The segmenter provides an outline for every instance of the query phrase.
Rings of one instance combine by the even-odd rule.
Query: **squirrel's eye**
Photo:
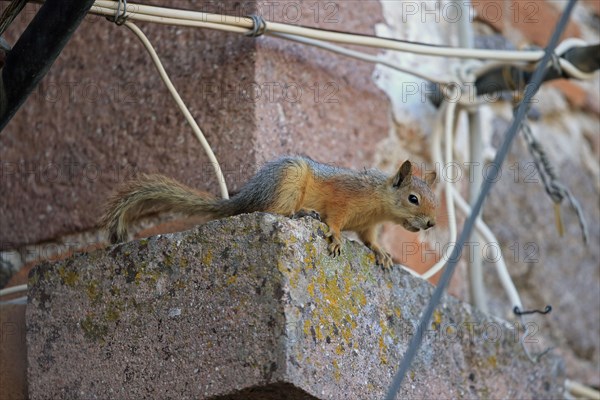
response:
[[[418,205],[419,203],[417,196],[416,196],[412,194],[408,197],[409,202],[413,204]]]

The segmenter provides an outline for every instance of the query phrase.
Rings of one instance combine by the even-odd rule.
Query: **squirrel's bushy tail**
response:
[[[227,208],[219,204],[223,201],[215,198],[211,195],[194,189],[161,175],[143,175],[123,186],[109,201],[100,223],[109,233],[109,239],[111,243],[126,241],[128,224],[145,215],[152,213],[168,211],[181,213],[189,215],[204,215],[216,218],[227,216]]]

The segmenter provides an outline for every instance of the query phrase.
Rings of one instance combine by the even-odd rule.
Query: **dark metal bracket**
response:
[[[0,133],[12,117],[49,70],[93,4],[95,0],[46,0],[12,49],[7,53],[0,80]]]

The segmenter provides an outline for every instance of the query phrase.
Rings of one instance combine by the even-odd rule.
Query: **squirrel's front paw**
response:
[[[387,269],[392,267],[393,265],[393,261],[391,255],[385,251],[379,248],[375,248],[371,250],[373,250],[375,254],[377,264]]]
[[[332,233],[328,233],[327,232],[326,237],[330,242],[328,246],[329,253],[334,257],[339,256],[341,253],[341,245],[342,245],[341,241],[337,236]]]
[[[305,217],[309,217],[315,219],[319,221],[322,221],[319,213],[315,210],[311,210],[301,209],[295,213],[290,217],[293,219],[299,219]]]

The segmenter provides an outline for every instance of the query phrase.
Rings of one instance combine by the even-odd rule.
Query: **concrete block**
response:
[[[360,399],[383,397],[416,325],[419,316],[432,291],[431,285],[397,268],[387,272],[374,265],[374,255],[362,244],[345,239],[341,256],[333,259],[327,252],[323,224],[311,219],[294,220],[269,214],[258,213],[214,221],[185,232],[154,237],[79,255],[59,262],[42,264],[32,271],[27,312],[28,377],[30,399],[63,398],[92,398],[307,399]],[[534,365],[526,357],[507,322],[488,317],[453,298],[445,297],[429,328],[423,346],[400,393],[400,398],[560,398],[564,374],[561,360],[550,354]]]

